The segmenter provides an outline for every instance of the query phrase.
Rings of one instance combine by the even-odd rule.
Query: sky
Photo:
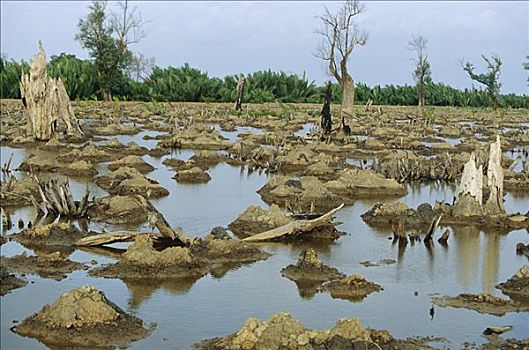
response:
[[[316,31],[320,26],[319,17],[327,6],[333,12],[341,8],[342,2],[318,1],[224,1],[212,2],[156,1],[142,2],[132,2],[147,22],[144,28],[147,36],[131,49],[148,57],[154,57],[157,66],[180,66],[187,62],[193,67],[206,71],[210,76],[223,77],[229,74],[247,73],[268,69],[301,75],[305,72],[308,79],[319,84],[329,79],[325,64],[314,55],[320,39]],[[452,1],[407,1],[364,1],[365,11],[357,17],[358,25],[370,33],[367,45],[356,48],[348,64],[353,80],[371,85],[412,84],[413,52],[406,48],[412,35],[423,35],[428,41],[426,52],[430,60],[433,80],[461,88],[476,87],[459,65],[461,59],[474,63],[478,72],[484,71],[486,67],[481,55],[497,54],[503,61],[501,77],[502,93],[529,94],[527,79],[528,73],[521,66],[529,52],[529,1]],[[23,1],[0,1],[0,51],[12,60],[31,59],[38,49],[38,41],[42,40],[48,56],[65,52],[72,53],[82,58],[88,58],[88,52],[74,39],[79,19],[88,13],[88,2],[74,1],[39,2]],[[108,9],[117,9],[117,3],[111,2]]]

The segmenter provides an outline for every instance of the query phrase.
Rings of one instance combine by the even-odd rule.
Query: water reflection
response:
[[[490,293],[494,287],[496,283],[500,266],[500,245],[501,235],[498,233],[493,233],[489,232],[484,234],[485,242],[485,253],[483,256],[483,290]]]
[[[457,244],[455,246],[457,258],[457,270],[458,280],[465,290],[469,290],[472,286],[476,278],[479,269],[480,245],[480,232],[476,227],[470,226],[463,227],[453,227],[453,238]]]

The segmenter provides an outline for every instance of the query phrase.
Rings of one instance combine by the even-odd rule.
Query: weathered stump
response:
[[[241,74],[238,81],[237,88],[236,105],[235,109],[238,111],[242,110],[242,105],[245,87],[246,83],[246,79],[243,74]]]
[[[453,214],[455,216],[478,216],[482,214],[482,196],[483,174],[482,166],[477,167],[474,153],[472,153],[469,161],[466,163],[464,167],[458,192],[454,205]]]
[[[58,134],[58,124],[61,120],[65,125],[67,134],[82,134],[78,121],[74,114],[67,92],[61,79],[55,79],[48,76],[46,70],[46,62],[45,53],[41,43],[39,43],[40,47],[39,53],[34,56],[31,66],[29,74],[22,74],[20,84],[21,98],[28,115],[28,128],[31,136],[38,140],[46,141]]]
[[[487,173],[487,184],[490,194],[484,205],[484,212],[489,215],[494,215],[505,214],[505,209],[503,201],[503,170],[501,164],[501,158],[502,156],[500,139],[498,135],[495,142],[490,144],[490,149]]]

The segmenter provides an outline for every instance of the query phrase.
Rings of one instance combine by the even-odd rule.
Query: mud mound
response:
[[[155,181],[147,178],[136,169],[127,167],[120,167],[120,168],[108,174],[96,177],[96,184],[112,194],[119,195],[139,194],[153,198],[161,197],[169,195],[169,191],[161,186]]]
[[[342,278],[346,276],[335,268],[324,265],[319,259],[316,253],[313,249],[309,248],[302,251],[296,265],[289,265],[281,270],[282,275],[294,281],[305,281],[322,282]]]
[[[121,257],[117,263],[90,270],[89,274],[95,276],[111,278],[146,279],[144,278],[157,279],[199,278],[208,272],[207,266],[193,258],[188,248],[176,247],[170,247],[158,252],[153,247],[153,243],[150,237],[140,235]]]
[[[6,295],[8,293],[12,290],[25,286],[27,283],[25,280],[18,278],[13,274],[9,273],[9,272],[2,262],[0,265],[0,296]]]
[[[525,265],[517,271],[517,273],[505,282],[499,284],[496,287],[501,290],[503,294],[507,295],[515,300],[520,300],[525,306],[529,305],[529,265]]]
[[[278,206],[274,204],[267,210],[262,209],[259,205],[253,205],[249,207],[242,213],[233,222],[228,225],[228,228],[235,234],[240,237],[245,237],[253,235],[288,224],[291,220],[289,216],[281,210]]]
[[[93,164],[83,160],[70,161],[65,163],[52,159],[40,158],[36,156],[32,156],[21,163],[18,170],[29,172],[41,172],[60,173],[68,176],[79,177],[88,177],[96,175],[98,173]]]
[[[197,256],[197,258],[202,259],[209,264],[226,263],[245,263],[254,262],[260,260],[264,260],[271,255],[262,251],[254,244],[242,242],[238,240],[224,239],[216,239],[212,236],[207,236],[200,244],[192,246],[193,255]]]
[[[0,257],[0,264],[10,269],[22,274],[36,274],[43,278],[50,278],[59,281],[67,277],[65,276],[75,270],[84,269],[88,269],[88,266],[78,262],[75,262],[61,256],[59,252],[55,252],[50,254],[40,254],[36,256],[29,256],[25,253],[8,258],[4,257]]]
[[[173,178],[180,183],[206,183],[211,180],[211,176],[205,171],[199,167],[194,167],[187,170],[181,170],[177,172]]]
[[[81,232],[77,227],[70,223],[60,222],[44,225],[36,225],[30,228],[22,230],[20,233],[13,235],[14,239],[24,245],[29,247],[36,246],[72,246],[77,240],[87,236],[87,234]]]
[[[144,338],[150,333],[150,329],[145,328],[141,320],[126,313],[107,299],[103,293],[91,286],[86,285],[79,288],[71,290],[65,293],[51,305],[45,305],[42,310],[29,317],[14,329],[17,334],[24,336],[35,338],[49,346],[65,346],[70,347],[74,346],[93,347],[124,347],[134,341]]]
[[[20,179],[13,178],[13,181],[2,181],[0,184],[0,200],[3,207],[18,206],[24,206],[32,204],[30,198],[33,194],[37,199],[38,193],[38,187],[36,183],[27,177]]]
[[[529,311],[529,305],[524,306],[514,304],[512,301],[500,298],[487,293],[481,293],[477,295],[463,293],[455,297],[445,296],[432,298],[432,301],[436,304],[442,307],[464,308],[473,310],[482,313],[493,314],[491,315],[502,316],[509,312],[525,312]]]
[[[359,274],[353,274],[340,279],[330,281],[322,286],[322,290],[330,293],[333,298],[344,299],[354,301],[361,301],[367,297],[371,293],[383,290],[382,286],[364,279],[366,278]]]
[[[119,169],[121,167],[126,167],[133,168],[137,170],[142,173],[146,173],[154,170],[155,168],[144,160],[138,155],[129,155],[125,157],[114,161],[107,166],[112,171]]]
[[[203,150],[189,158],[198,165],[202,167],[207,167],[217,165],[218,163],[225,162],[229,159],[226,155],[213,151]]]
[[[300,322],[287,313],[278,313],[271,316],[266,322],[253,318],[246,320],[242,328],[235,333],[224,337],[204,341],[195,345],[196,349],[221,350],[248,350],[275,349],[310,350],[345,349],[434,349],[426,345],[429,339],[423,340],[419,339],[399,340],[392,337],[388,331],[381,331],[370,329],[364,329],[359,319],[340,319],[334,327],[326,331],[309,330]],[[430,339],[435,342],[440,339]]]
[[[88,212],[90,218],[97,221],[101,221],[113,224],[137,224],[145,222],[147,219],[147,211],[137,202],[133,196],[123,196],[118,195],[114,196],[110,196],[96,199],[90,206]]]

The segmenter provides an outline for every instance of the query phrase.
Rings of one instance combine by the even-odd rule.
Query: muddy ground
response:
[[[455,187],[472,151],[480,165],[486,164],[488,145],[499,133],[503,150],[504,188],[510,215],[486,225],[476,218],[471,224],[504,233],[514,230],[525,246],[528,237],[520,234],[529,224],[527,208],[523,208],[529,183],[529,121],[527,110],[499,111],[432,107],[431,118],[422,117],[413,107],[386,107],[365,111],[361,107],[356,117],[345,119],[352,132],[347,136],[339,128],[328,138],[316,132],[321,105],[252,105],[243,113],[234,112],[226,104],[166,104],[162,112],[153,113],[148,104],[123,102],[105,103],[73,102],[85,135],[77,138],[63,136],[48,142],[36,142],[26,137],[21,102],[2,100],[0,145],[16,153],[17,166],[3,173],[0,190],[1,206],[6,214],[24,218],[24,228],[16,229],[16,220],[8,231],[13,240],[34,251],[36,256],[14,254],[2,257],[2,294],[10,282],[19,282],[7,270],[60,279],[85,265],[51,255],[60,247],[62,255],[80,252],[72,244],[96,231],[131,230],[158,231],[152,224],[152,214],[131,197],[138,194],[148,199],[170,219],[179,215],[176,202],[190,202],[205,188],[214,188],[216,181],[227,181],[217,169],[235,169],[246,176],[266,174],[267,178],[252,190],[252,202],[229,212],[222,220],[194,234],[203,237],[190,247],[156,247],[146,242],[137,242],[121,249],[106,249],[102,255],[95,255],[98,248],[82,250],[105,262],[88,271],[91,276],[121,279],[132,293],[133,305],[139,305],[159,288],[182,294],[193,290],[195,282],[208,274],[219,280],[248,271],[261,278],[261,266],[274,266],[274,274],[287,277],[295,282],[301,297],[310,299],[317,293],[328,292],[330,296],[360,302],[370,293],[387,294],[384,271],[395,271],[399,279],[406,250],[420,249],[404,244],[395,245],[396,257],[367,243],[361,258],[341,253],[349,259],[337,269],[327,265],[308,249],[315,248],[331,261],[343,242],[350,242],[333,231],[331,242],[308,241],[304,257],[295,262],[300,253],[294,242],[268,246],[242,243],[233,238],[245,238],[283,225],[297,218],[312,217],[345,203],[347,213],[368,202],[371,214],[364,217],[374,227],[373,240],[391,236],[392,221],[398,218],[413,237],[423,234],[435,214],[451,209],[445,205],[438,205],[432,200],[420,207],[410,192],[415,185],[433,188],[432,181]],[[60,175],[70,178],[77,200],[87,184],[91,191],[88,214],[81,225],[73,226],[64,221],[53,224],[33,214],[31,196],[39,198],[38,188],[29,177],[29,172],[44,178]],[[528,287],[525,269],[498,285],[500,291],[513,298],[519,311],[526,312]],[[218,203],[212,193],[209,201],[194,209],[195,222],[206,221],[235,203]],[[382,348],[428,348],[423,340],[392,340],[386,343],[376,337],[388,338],[384,332],[370,331],[369,336]],[[463,223],[463,227],[450,229],[452,234],[445,250],[464,244],[473,231]],[[500,314],[513,305],[472,299],[472,307]],[[341,336],[328,338],[317,346],[348,346]],[[228,238],[218,231],[211,237],[205,236],[210,229],[221,224],[229,227]],[[385,279],[372,278],[371,273],[362,269],[362,275],[343,266],[363,266]],[[345,223],[352,241],[359,223]],[[273,261],[275,253],[288,262],[279,265]],[[446,214],[441,224],[449,226],[462,223],[449,221]],[[437,248],[427,247],[429,260]],[[395,204],[395,200],[407,201],[412,198],[413,203]],[[361,220],[359,215],[340,220]],[[107,336],[116,330],[104,327]],[[232,193],[247,190],[237,186]],[[450,295],[458,295],[463,290],[455,290]],[[394,249],[389,241],[386,249]]]

